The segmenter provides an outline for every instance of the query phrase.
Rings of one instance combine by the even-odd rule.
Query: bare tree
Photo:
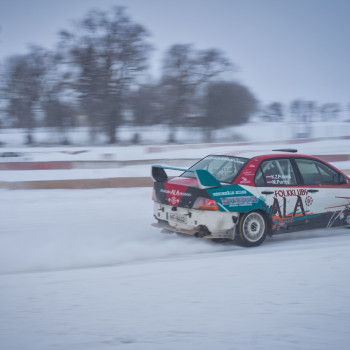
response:
[[[5,63],[5,67],[4,88],[3,86],[4,95],[7,100],[7,115],[15,120],[15,125],[26,129],[27,133],[26,143],[29,144],[33,143],[33,130],[35,126],[35,119],[43,89],[43,78],[47,69],[46,60],[47,56],[46,51],[38,47],[32,47],[29,54],[10,57]]]
[[[61,144],[65,145],[69,145],[68,131],[70,127],[74,125],[74,116],[77,114],[72,104],[62,101],[58,98],[52,96],[48,96],[42,104],[43,109],[45,113],[46,119],[46,125],[50,127],[57,128],[59,136],[61,137]]]
[[[324,103],[320,108],[321,119],[324,121],[333,121],[337,119],[341,109],[340,105],[337,103]]]
[[[215,49],[201,50],[195,50],[190,44],[178,44],[171,47],[165,54],[163,65],[162,81],[163,91],[163,112],[171,127],[169,137],[169,141],[174,141],[174,127],[177,125],[185,125],[185,119],[191,112],[190,110],[193,105],[193,99],[200,88],[201,88],[213,78],[218,77],[220,74],[233,69],[233,65],[220,51]]]
[[[69,144],[68,133],[69,128],[74,125],[74,118],[77,113],[76,103],[77,97],[74,90],[72,88],[72,83],[71,74],[64,70],[63,57],[55,52],[48,52],[47,60],[47,64],[41,101],[41,108],[45,114],[44,125],[57,129],[58,136],[61,138],[60,143],[65,145]]]
[[[258,102],[248,88],[235,82],[213,82],[208,85],[207,92],[205,96],[205,116],[200,120],[203,127],[204,135],[206,141],[211,141],[211,134],[212,130],[225,126],[242,124],[248,121],[249,116],[257,110]]]
[[[308,123],[312,121],[316,112],[317,108],[316,102],[310,101],[299,100],[295,100],[291,102],[291,106],[290,108],[292,116],[294,122],[299,122]]]
[[[269,121],[276,122],[278,122],[282,121],[284,113],[283,112],[283,105],[280,103],[278,102],[274,102],[266,106],[264,115],[265,114],[264,118]]]
[[[160,100],[159,102],[160,89],[158,85],[150,84],[140,86],[137,90],[131,92],[129,96],[129,106],[133,113],[133,124],[143,126],[148,125],[152,125],[157,124],[160,120]]]
[[[112,11],[106,12],[96,10],[91,12],[81,21],[76,24],[74,31],[61,31],[61,43],[60,48],[68,54],[67,63],[72,67],[71,71],[77,75],[75,88],[79,93],[81,105],[93,126],[101,124],[106,126],[106,130],[110,143],[116,143],[116,130],[122,120],[123,105],[125,93],[135,81],[137,76],[147,68],[147,60],[151,47],[146,40],[148,34],[144,27],[132,21],[127,15],[122,7],[115,7]]]

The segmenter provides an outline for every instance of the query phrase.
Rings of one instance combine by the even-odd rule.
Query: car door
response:
[[[293,164],[289,158],[275,158],[262,161],[255,175],[255,185],[260,197],[265,201],[268,213],[272,223],[272,227],[273,231],[281,231],[290,230],[295,226],[299,225],[304,218],[308,215],[308,211],[305,207],[305,200],[307,192],[299,185],[297,176],[294,169]]]
[[[307,192],[306,203],[313,212],[318,215],[318,222],[323,225],[316,225],[317,227],[322,226],[326,227],[343,226],[350,225],[350,187],[344,175],[334,169],[330,166],[318,160],[306,158],[295,158],[295,163],[299,171],[303,183],[303,187]]]

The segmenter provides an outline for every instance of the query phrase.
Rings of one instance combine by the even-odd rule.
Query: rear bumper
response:
[[[154,204],[154,215],[158,222],[152,226],[154,226],[174,232],[197,236],[208,238],[223,238],[234,239],[236,224],[238,221],[239,213],[201,210],[190,209],[178,207],[173,210],[174,207],[156,202]]]

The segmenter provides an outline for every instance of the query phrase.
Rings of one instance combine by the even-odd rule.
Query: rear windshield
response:
[[[235,178],[239,173],[248,161],[248,159],[239,157],[219,156],[214,155],[210,155],[201,160],[190,168],[190,170],[197,170],[201,169],[206,170],[210,173],[219,181],[225,183],[232,183]],[[192,172],[184,172],[181,176],[190,178],[194,178],[195,174]]]

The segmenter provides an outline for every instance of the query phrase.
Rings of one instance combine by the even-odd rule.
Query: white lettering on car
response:
[[[191,196],[191,193],[183,192],[181,192],[178,190],[173,189],[171,190],[160,189],[160,192],[175,196],[183,196],[187,197]]]

